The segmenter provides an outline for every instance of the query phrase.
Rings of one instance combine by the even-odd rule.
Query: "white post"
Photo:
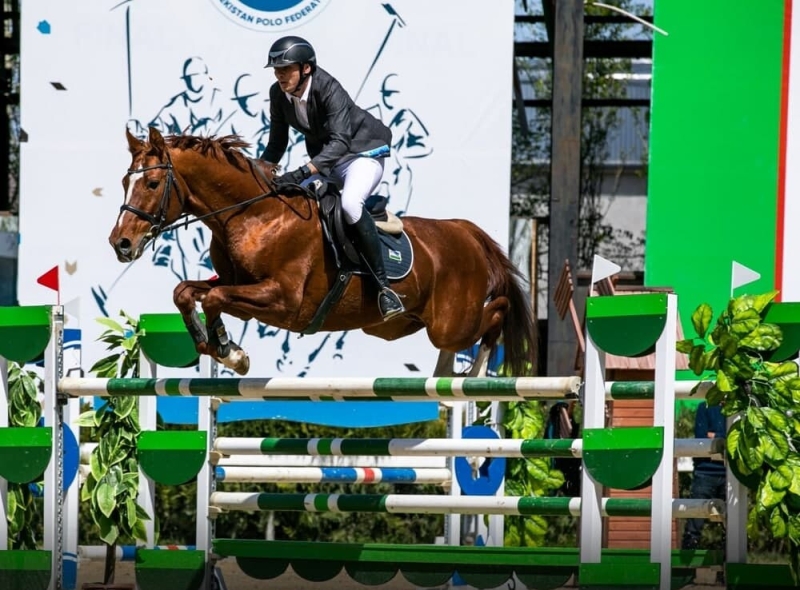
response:
[[[148,477],[139,467],[139,484],[138,503],[151,518],[145,524],[147,542],[146,546],[151,549],[155,544],[155,482]],[[157,427],[157,398],[153,396],[142,396],[138,398],[140,431],[155,431]],[[139,371],[140,377],[157,377],[157,365],[142,352],[140,358],[140,366]]]
[[[63,506],[65,531],[64,536],[64,559],[65,563],[64,590],[75,590],[77,579],[72,575],[66,575],[67,569],[65,562],[69,562],[69,572],[77,574],[79,564],[78,559],[78,546],[80,474],[76,472],[75,479],[65,493]],[[67,401],[64,428],[70,430],[74,435],[80,448],[80,429],[77,424],[80,413],[81,398],[72,398]],[[78,451],[78,461],[80,461],[80,451]]]
[[[730,563],[747,563],[747,532],[746,528],[748,516],[748,489],[734,476],[726,459],[726,545],[725,562]],[[727,418],[726,423],[727,432],[736,420],[741,419],[741,414]]]
[[[0,356],[0,428],[5,428],[9,426],[8,411],[9,390],[8,377],[8,361],[4,358]],[[8,531],[7,520],[8,510],[7,497],[8,485],[5,479],[0,478],[0,550],[7,550],[8,546]]]
[[[196,528],[196,535],[195,544],[198,550],[204,551],[206,564],[204,578],[203,588],[211,588],[212,573],[210,565],[211,543],[213,536],[213,522],[209,515],[209,502],[211,493],[215,490],[215,482],[213,478],[213,467],[210,461],[210,456],[216,431],[216,413],[213,406],[219,401],[211,397],[197,397],[198,407],[198,430],[206,432],[207,439],[206,446],[206,458],[197,477]],[[200,355],[200,377],[217,377],[216,363],[209,355]]]
[[[665,328],[656,344],[654,387],[654,426],[661,426],[664,430],[663,456],[660,464],[652,479],[651,542],[651,562],[661,564],[660,589],[669,590],[671,582],[672,526],[672,511],[674,468],[675,400],[675,370],[677,319],[677,295],[668,293]]]
[[[63,306],[57,305],[51,308],[51,336],[44,353],[44,405],[43,410],[44,426],[52,428],[52,454],[44,475],[44,502],[43,517],[44,529],[43,540],[44,549],[51,551],[51,577],[49,585],[50,590],[62,590],[63,528],[65,524],[63,520],[62,490],[63,442],[62,430],[63,418],[62,409],[57,400],[57,386],[61,373],[61,360],[64,316]]]
[[[464,407],[467,402],[454,402],[450,410],[450,428],[449,437],[453,439],[461,439],[463,426]],[[461,545],[461,514],[451,514],[446,516],[445,520],[446,526],[446,545],[457,546]],[[456,477],[454,475],[451,482],[450,495],[453,499],[457,499],[461,494],[461,489]],[[447,465],[452,474],[455,474],[455,457],[449,457],[447,461]]]
[[[581,473],[580,559],[580,563],[600,563],[602,543],[602,518],[601,514],[603,491],[603,487],[590,477],[588,470],[584,468]],[[585,337],[586,348],[584,396],[583,403],[584,410],[583,429],[605,428],[605,352],[596,347],[587,329]]]
[[[479,518],[479,529],[483,535],[487,546],[491,546],[500,547],[504,546],[504,516],[501,514],[493,514],[488,517],[488,530],[485,530],[484,519]],[[490,412],[491,420],[491,427],[497,432],[501,439],[505,439],[505,432],[502,425],[504,414],[505,404],[500,402],[491,402],[491,408]],[[498,499],[504,497],[505,493],[505,479],[503,479],[495,495]]]

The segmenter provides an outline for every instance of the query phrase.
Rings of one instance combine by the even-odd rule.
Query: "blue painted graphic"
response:
[[[41,34],[48,35],[51,33],[51,26],[49,22],[45,20],[41,20],[37,25],[37,29]]]
[[[502,457],[487,457],[479,467],[475,470],[466,457],[456,457],[454,463],[455,474],[463,495],[482,496],[490,496],[496,493],[503,481],[506,467],[506,459]],[[470,426],[463,429],[461,438],[468,439],[500,439],[498,433],[486,426]]]
[[[289,9],[303,3],[305,0],[240,0],[241,3],[255,10],[270,12],[280,11]]]

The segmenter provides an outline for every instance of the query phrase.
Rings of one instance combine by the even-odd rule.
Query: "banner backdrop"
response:
[[[380,191],[389,197],[392,211],[434,218],[461,217],[475,221],[505,248],[508,230],[507,188],[510,168],[511,79],[514,1],[466,1],[238,0],[101,0],[78,2],[40,0],[25,5],[22,16],[22,146],[19,299],[22,304],[55,303],[55,294],[36,283],[36,278],[56,264],[61,272],[61,301],[78,303],[85,368],[105,354],[95,340],[103,328],[94,319],[106,315],[173,312],[172,289],[179,280],[206,278],[214,274],[208,255],[209,234],[199,223],[164,236],[140,260],[126,266],[118,263],[107,240],[123,199],[121,182],[130,162],[124,130],[144,135],[151,124],[166,133],[206,135],[239,134],[252,144],[248,155],[259,156],[269,137],[268,90],[275,76],[264,67],[269,46],[284,33],[303,36],[314,45],[320,65],[337,77],[355,100],[391,126],[394,142]],[[251,354],[251,376],[378,376],[431,375],[437,354],[422,332],[390,344],[355,331],[302,337],[252,321],[244,323],[226,316],[229,333]],[[305,161],[303,137],[295,134],[281,164],[294,168]]]

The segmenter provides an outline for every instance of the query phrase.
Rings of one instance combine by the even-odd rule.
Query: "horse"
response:
[[[242,151],[250,146],[237,135],[218,136],[164,135],[151,126],[147,139],[140,139],[125,130],[132,161],[123,178],[124,201],[108,239],[121,263],[129,263],[140,257],[148,244],[163,232],[181,225],[180,219],[202,222],[211,232],[209,254],[216,276],[207,280],[183,280],[175,288],[172,296],[199,353],[209,355],[241,376],[249,372],[249,355],[227,336],[222,313],[299,333],[305,331],[337,279],[337,260],[323,233],[318,201],[307,193],[276,188],[272,176]],[[390,342],[424,329],[432,345],[440,352],[434,375],[452,375],[454,354],[481,342],[471,374],[483,369],[494,348],[502,341],[505,365],[513,376],[531,374],[536,352],[537,336],[529,298],[520,284],[521,275],[498,244],[476,224],[464,219],[435,219],[407,216],[400,219],[414,251],[411,272],[392,285],[403,301],[407,312],[384,322],[377,307],[377,292],[369,277],[354,276],[321,324],[320,331],[359,330]],[[198,302],[206,316],[203,324],[197,310]]]

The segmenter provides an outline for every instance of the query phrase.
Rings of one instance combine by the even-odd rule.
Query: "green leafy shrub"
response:
[[[104,576],[104,583],[111,584],[114,580],[116,558],[115,549],[121,538],[146,541],[145,522],[151,517],[136,503],[139,485],[139,477],[136,441],[139,433],[138,400],[132,396],[106,397],[100,407],[81,413],[78,425],[91,429],[91,438],[99,443],[90,456],[90,471],[81,490],[81,501],[89,503],[92,520],[98,528],[100,540],[107,546]],[[99,377],[137,377],[139,373],[139,330],[137,321],[124,313],[120,312],[125,321],[124,325],[108,318],[97,319],[108,328],[98,339],[106,343],[111,354],[95,363],[89,371]]]
[[[797,449],[800,442],[800,415],[795,415],[795,409],[800,400],[800,375],[795,361],[769,362],[770,354],[781,345],[783,337],[780,327],[765,321],[766,313],[778,292],[774,291],[765,294],[733,298],[718,318],[714,328],[709,332],[714,310],[707,304],[700,305],[691,316],[696,337],[679,341],[677,349],[689,355],[691,368],[697,376],[711,374],[714,382],[705,396],[709,405],[721,404],[724,416],[740,416],[729,428],[726,441],[727,459],[731,469],[740,481],[754,493],[748,516],[748,537],[757,537],[761,528],[770,531],[774,539],[787,539],[792,572],[797,577],[800,553],[800,455]]]
[[[21,484],[9,483],[8,488],[7,513],[8,527],[8,550],[32,550],[37,548],[37,541],[40,537],[42,526],[42,504],[41,500],[42,482],[38,481],[31,484]],[[8,368],[9,406],[9,427],[37,427],[42,414],[42,407],[38,396],[41,383],[41,379],[36,373],[23,369],[19,364],[10,362]]]

